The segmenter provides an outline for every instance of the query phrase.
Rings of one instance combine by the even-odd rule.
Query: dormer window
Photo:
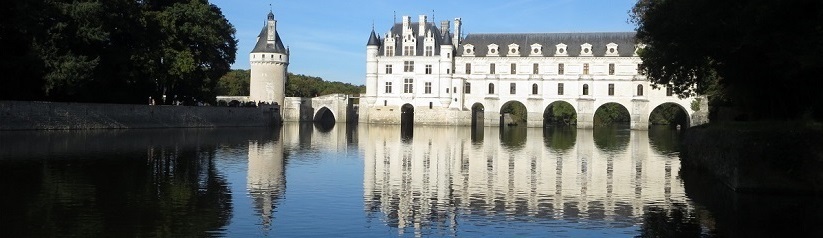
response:
[[[474,56],[474,46],[470,44],[466,44],[465,46],[464,44],[464,50],[463,55],[466,56]]]
[[[508,51],[508,56],[519,56],[520,52],[519,49],[519,45],[515,44],[512,44],[508,45],[509,50]]]
[[[568,56],[567,47],[567,46],[568,45],[561,43],[557,45],[556,44],[556,49],[555,56]]]
[[[606,49],[605,55],[608,56],[618,56],[618,52],[617,48],[618,46],[617,44],[612,42],[612,43],[607,44]]]
[[[499,46],[496,44],[492,44],[488,45],[488,51],[487,55],[490,56],[499,56]]]
[[[581,49],[580,56],[593,56],[592,51],[592,45],[588,43],[586,43],[581,45]]]
[[[538,44],[533,44],[532,43],[531,48],[530,56],[542,56],[542,45]]]

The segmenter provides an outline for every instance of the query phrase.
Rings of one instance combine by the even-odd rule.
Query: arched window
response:
[[[533,95],[537,95],[538,93],[538,88],[537,84],[533,84],[532,87],[532,93]]]
[[[584,84],[583,87],[583,95],[589,95],[589,88],[588,84]]]
[[[488,89],[489,94],[494,94],[494,85],[493,83],[489,83]]]
[[[638,85],[637,88],[637,95],[639,96],[643,96],[643,85]]]

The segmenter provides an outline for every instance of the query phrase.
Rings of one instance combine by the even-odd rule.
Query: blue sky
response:
[[[373,24],[378,35],[387,32],[392,25],[394,12],[399,22],[402,15],[409,15],[415,23],[418,15],[427,14],[431,22],[433,10],[436,23],[442,20],[452,20],[457,17],[462,18],[465,33],[596,32],[634,31],[635,26],[628,22],[628,12],[636,0],[481,0],[464,1],[434,0],[329,0],[323,1],[301,0],[211,0],[211,3],[221,8],[224,14],[237,30],[236,37],[239,42],[236,60],[232,67],[236,69],[249,69],[249,54],[270,10],[269,3],[278,21],[278,31],[285,45],[289,46],[291,51],[290,72],[321,77],[327,81],[338,81],[361,85],[365,83],[365,46]]]

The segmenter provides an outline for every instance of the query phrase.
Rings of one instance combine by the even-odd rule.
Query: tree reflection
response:
[[[659,126],[654,125],[649,127],[648,134],[651,147],[661,154],[668,154],[675,153],[679,151],[679,134],[677,130],[673,127],[667,125]]]
[[[231,215],[231,199],[226,180],[218,173],[213,164],[214,152],[187,148],[149,148],[147,158],[141,159],[133,154],[114,159],[104,158],[86,158],[82,161],[70,160],[48,161],[36,166],[21,168],[0,167],[4,169],[23,169],[32,180],[21,188],[20,195],[6,197],[3,204],[14,210],[2,209],[9,214],[21,214],[6,231],[16,236],[114,236],[205,236],[208,232],[226,225]],[[2,180],[7,183],[11,180]]]
[[[642,233],[638,237],[704,237],[709,236],[703,232],[697,213],[689,210],[685,204],[674,204],[668,210],[660,207],[648,207],[643,216],[643,223],[640,232]]]
[[[560,126],[556,127],[546,127],[543,129],[544,141],[545,145],[550,148],[556,151],[561,152],[565,152],[573,148],[576,142],[577,130],[576,128],[569,126]]]
[[[630,137],[631,132],[627,126],[615,125],[611,125],[609,126],[602,126],[594,128],[593,133],[594,141],[597,148],[603,151],[608,152],[613,152],[624,151],[628,145]]]

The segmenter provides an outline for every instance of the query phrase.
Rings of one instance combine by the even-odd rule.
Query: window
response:
[[[532,87],[532,93],[533,95],[537,95],[538,93],[538,86],[537,84],[533,84]]]
[[[614,94],[614,84],[609,84],[608,87],[608,94],[609,96],[613,96]]]
[[[490,74],[495,74],[495,66],[497,66],[493,63],[490,64],[490,68],[489,70]]]
[[[425,49],[425,56],[433,56],[433,46],[426,46]]]
[[[588,63],[584,63],[583,66],[583,73],[584,75],[588,75],[589,73],[589,65]]]
[[[638,75],[642,75],[642,64],[637,64],[637,69],[636,67],[637,73]]]
[[[470,94],[471,92],[471,84],[467,82],[464,85],[464,93],[466,94]]]
[[[470,63],[466,63],[466,74],[471,74],[471,65]]]
[[[431,82],[425,82],[424,91],[425,94],[431,94]]]
[[[450,58],[450,53],[447,53],[447,58],[450,59],[451,57]]]
[[[386,49],[385,56],[393,56],[395,55],[394,50],[394,46],[386,46]]]
[[[564,65],[565,64],[561,63],[559,64],[558,65],[558,75],[563,75],[564,73]]]
[[[667,87],[666,90],[666,96],[671,96],[673,95],[673,91],[671,87]]]
[[[585,95],[589,95],[589,88],[588,84],[584,84],[583,87],[583,93],[581,94]]]
[[[414,61],[404,61],[404,72],[414,72]]]
[[[615,73],[615,65],[614,63],[610,63],[609,66],[609,75],[614,75]]]
[[[433,102],[429,102],[429,109],[432,109],[433,107]]]
[[[392,74],[393,72],[393,65],[386,65],[385,68],[385,74]]]
[[[425,74],[432,74],[432,65],[425,65]]]
[[[564,85],[563,83],[559,83],[558,86],[558,95],[564,95]]]
[[[638,85],[637,88],[637,96],[643,96],[643,85]]]
[[[488,89],[488,93],[490,94],[494,94],[494,85],[493,83],[489,83]]]
[[[516,74],[517,70],[516,65],[517,67],[516,63],[512,63],[511,66],[510,74]]]
[[[451,89],[447,88],[446,89],[446,93],[449,93],[449,90]]]
[[[392,82],[386,82],[385,85],[385,93],[392,93]]]
[[[510,94],[516,94],[516,83],[510,83]]]
[[[411,78],[408,78],[404,79],[404,93],[413,93],[413,79]]]
[[[411,56],[414,55],[414,47],[412,46],[404,46],[404,51],[403,55],[407,56]]]
[[[447,68],[446,71],[447,74],[450,74],[450,69]]]
[[[538,63],[534,63],[533,66],[533,74],[539,74],[539,65]]]

